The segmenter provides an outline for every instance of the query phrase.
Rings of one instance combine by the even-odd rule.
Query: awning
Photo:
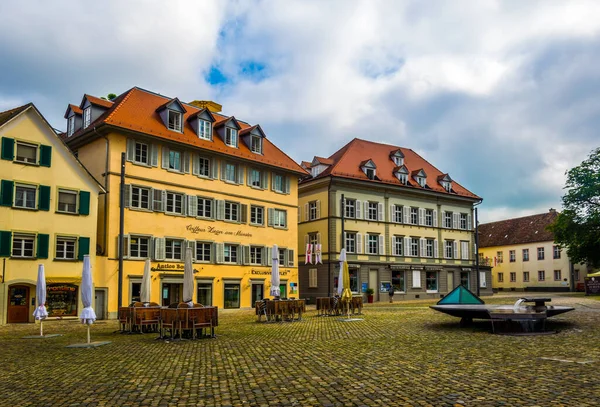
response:
[[[80,285],[81,283],[81,277],[49,277],[51,278],[46,277],[46,284],[71,284]]]

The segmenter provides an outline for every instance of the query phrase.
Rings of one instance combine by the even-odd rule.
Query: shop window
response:
[[[47,284],[47,294],[46,303],[49,316],[54,317],[77,316],[78,292],[78,286],[70,284]]]

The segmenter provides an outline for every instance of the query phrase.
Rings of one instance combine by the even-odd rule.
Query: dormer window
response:
[[[402,166],[396,167],[394,170],[394,174],[401,184],[406,185],[408,184],[408,175],[409,173],[407,168],[403,165]]]
[[[369,159],[360,163],[360,167],[361,169],[370,180],[375,180],[376,178],[376,166],[374,162],[370,159]]]
[[[251,151],[255,153],[262,154],[262,139],[261,137],[252,135],[251,138]]]
[[[75,117],[73,114],[72,116],[68,118],[67,129],[67,136],[71,137],[75,130]]]
[[[400,149],[393,151],[390,155],[390,157],[395,164],[395,165],[399,167],[404,165],[404,155],[401,151]]]
[[[86,128],[90,125],[91,121],[91,106],[88,107],[83,110],[83,119],[84,123],[83,127]]]
[[[182,130],[182,114],[179,112],[174,111],[169,109],[168,112],[168,129],[171,130],[181,132]]]
[[[398,180],[403,184],[406,185],[408,181],[408,177],[407,174],[398,173],[397,176]]]
[[[422,187],[425,187],[426,183],[426,181],[425,177],[417,176],[416,179],[417,183]]]
[[[423,169],[412,171],[412,175],[415,180],[421,187],[425,188],[427,187],[426,178],[427,176]]]
[[[438,180],[440,184],[447,192],[451,192],[452,190],[452,180],[448,174],[444,174],[440,176],[439,175]]]
[[[212,140],[212,124],[209,120],[198,119],[198,137],[202,139],[208,140]]]
[[[238,133],[236,129],[230,127],[226,127],[225,130],[225,144],[232,147],[238,147]]]
[[[365,168],[364,171],[368,178],[371,180],[375,179],[376,174],[376,170],[372,168]]]
[[[451,190],[451,184],[450,182],[442,181],[441,184],[444,189],[448,192],[452,191]]]

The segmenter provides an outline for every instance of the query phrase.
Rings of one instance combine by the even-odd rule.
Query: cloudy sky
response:
[[[96,1],[2,1],[0,5],[0,110],[32,101],[55,127],[65,130],[64,112],[68,103],[80,103],[83,93],[101,96],[138,86],[182,100],[207,99],[222,103],[224,111],[251,123],[260,123],[269,138],[296,160],[310,160],[315,155],[328,156],[355,137],[411,148],[485,200],[480,209],[481,222],[559,209],[565,170],[582,161],[600,142],[600,1],[456,1],[349,1]]]

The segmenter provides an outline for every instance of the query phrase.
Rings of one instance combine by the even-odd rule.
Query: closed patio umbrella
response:
[[[82,302],[84,307],[80,315],[80,319],[82,323],[87,325],[87,343],[90,344],[90,325],[94,323],[96,319],[96,315],[92,306],[93,294],[93,285],[90,260],[89,255],[84,255],[83,265],[81,287],[81,294]]]
[[[352,299],[352,295],[350,287],[350,281],[348,264],[346,260],[346,254],[344,248],[343,251],[344,259],[342,263],[342,274],[343,288],[341,296],[342,303],[346,305],[347,313],[349,319],[349,313],[350,303]]]
[[[192,248],[186,248],[185,257],[184,267],[183,290],[183,302],[188,303],[193,303],[194,283],[193,269],[192,260]]]
[[[279,262],[279,253],[278,246],[275,244],[272,249],[272,265],[271,282],[270,295],[277,298],[280,296],[280,286],[279,288],[280,283]]]
[[[43,320],[47,318],[48,314],[45,306],[46,300],[46,291],[45,270],[43,264],[39,264],[38,269],[38,274],[37,279],[36,290],[37,306],[33,314],[36,320],[40,320],[40,336],[43,336]]]
[[[339,260],[339,265],[340,269],[338,277],[337,292],[337,294],[341,296],[341,295],[343,291],[343,266],[344,262],[346,262],[347,257],[345,248],[342,248],[340,253]]]
[[[150,270],[151,266],[150,259],[146,259],[144,269],[140,292],[140,301],[143,303],[149,303],[151,300],[151,279]]]

